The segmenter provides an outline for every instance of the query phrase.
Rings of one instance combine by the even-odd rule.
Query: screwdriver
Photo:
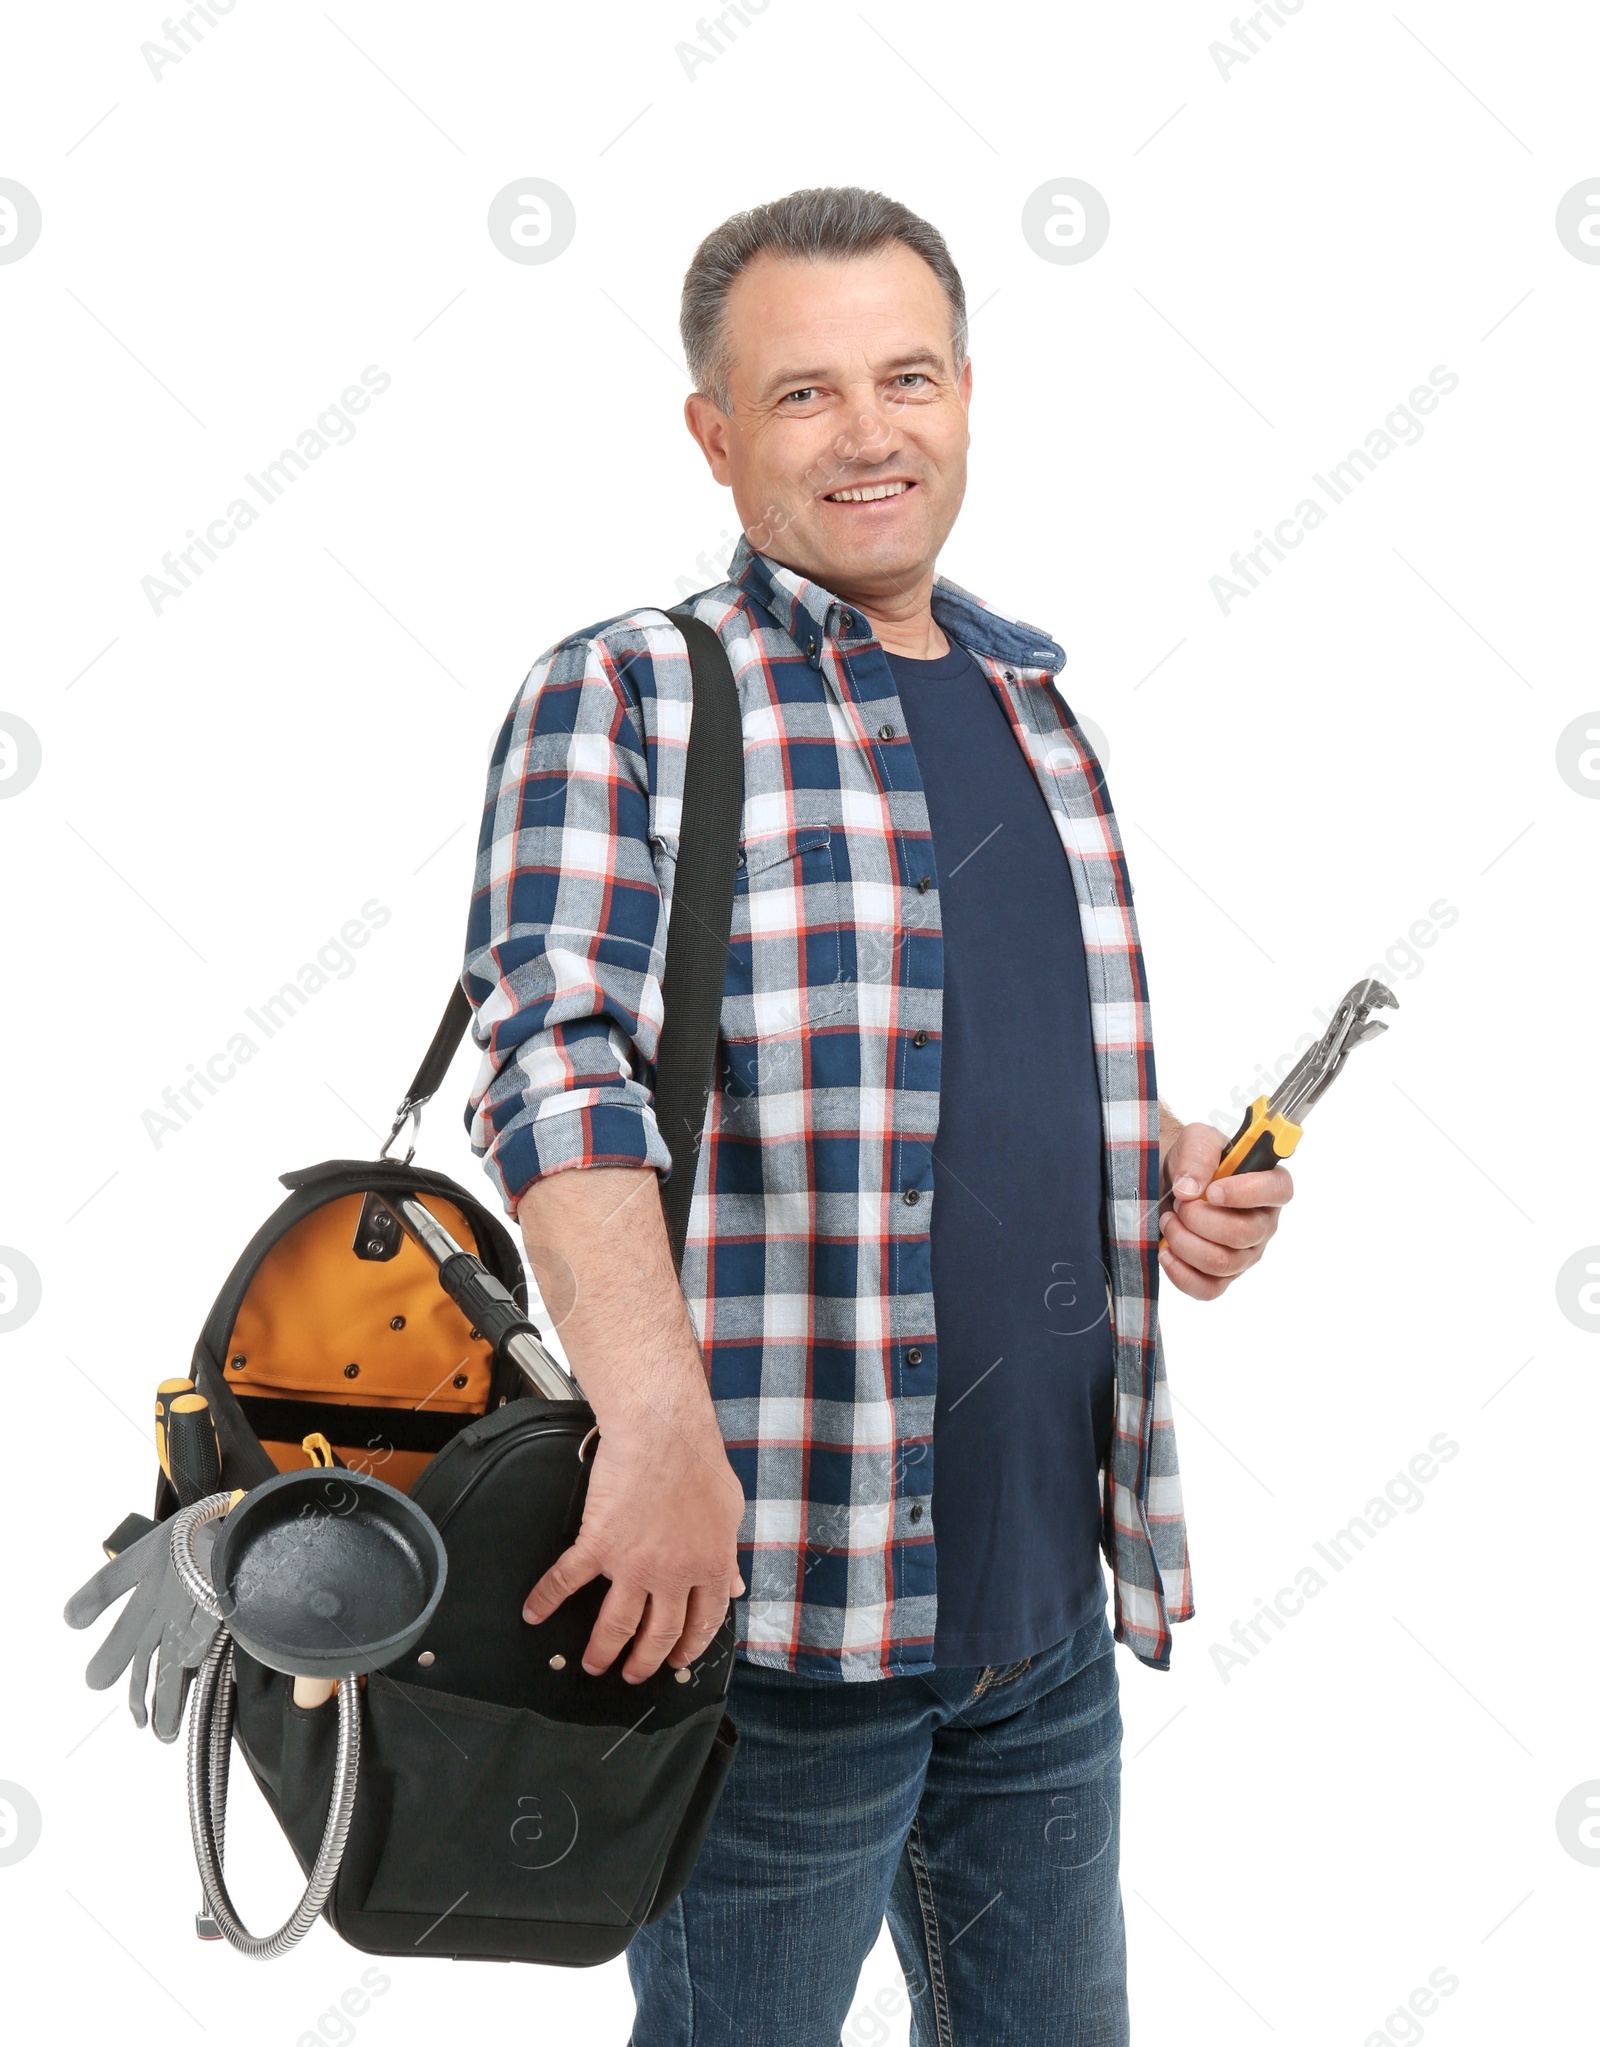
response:
[[[1340,1003],[1323,1036],[1313,1045],[1272,1093],[1254,1100],[1237,1130],[1225,1146],[1214,1178],[1228,1177],[1239,1172],[1267,1171],[1293,1154],[1302,1133],[1302,1119],[1342,1069],[1352,1047],[1385,1031],[1388,1025],[1369,1014],[1376,1007],[1399,1007],[1397,999],[1385,983],[1370,978],[1352,986]]]
[[[208,1403],[202,1395],[192,1392],[178,1394],[172,1401],[166,1419],[168,1473],[182,1507],[193,1504],[220,1490],[222,1482],[220,1453]]]
[[[171,1475],[167,1436],[167,1419],[173,1401],[181,1395],[194,1393],[194,1381],[188,1377],[164,1379],[157,1388],[155,1399],[155,1436],[159,1462],[163,1473],[170,1481]]]

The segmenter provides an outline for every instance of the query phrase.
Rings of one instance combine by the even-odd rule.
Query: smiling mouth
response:
[[[874,502],[894,497],[905,493],[915,486],[906,480],[897,480],[892,482],[847,488],[826,495],[824,502],[854,504]]]

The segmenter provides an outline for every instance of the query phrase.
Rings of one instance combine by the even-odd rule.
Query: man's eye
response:
[[[896,380],[897,384],[904,388],[910,388],[925,384],[928,380],[925,373],[901,373]]]
[[[805,402],[813,398],[817,395],[816,387],[802,387],[785,395],[784,404],[794,400]]]

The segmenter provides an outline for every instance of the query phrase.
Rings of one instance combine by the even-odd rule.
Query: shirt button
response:
[[[896,735],[896,729],[891,723],[885,723],[879,726],[878,734],[879,738],[885,741],[892,740]]]
[[[921,1504],[914,1504],[910,1510],[909,1518],[912,1523],[918,1523],[922,1520],[923,1510]]]
[[[919,1190],[913,1187],[905,1190],[903,1194],[903,1201],[906,1206],[916,1206],[921,1199]]]
[[[923,1349],[919,1346],[911,1346],[906,1353],[906,1363],[911,1366],[918,1366],[923,1360]]]
[[[1007,668],[1002,671],[1005,680],[1009,682],[1013,682],[1017,680],[1016,673],[1013,669]]]
[[[916,885],[918,892],[926,892],[931,885],[931,876],[925,875],[917,881]]]
[[[842,629],[847,632],[853,629],[855,623],[854,614],[846,608],[841,614],[840,621]]]
[[[929,1033],[923,1029],[919,1029],[913,1036],[913,1045],[918,1048],[922,1048],[928,1043]]]

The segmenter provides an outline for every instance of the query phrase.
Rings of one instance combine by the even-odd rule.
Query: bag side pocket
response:
[[[706,1839],[718,1804],[734,1762],[738,1739],[737,1727],[727,1715],[723,1715],[677,1834],[670,1849],[657,1891],[643,1922],[648,1925],[662,1916],[686,1884]]]

